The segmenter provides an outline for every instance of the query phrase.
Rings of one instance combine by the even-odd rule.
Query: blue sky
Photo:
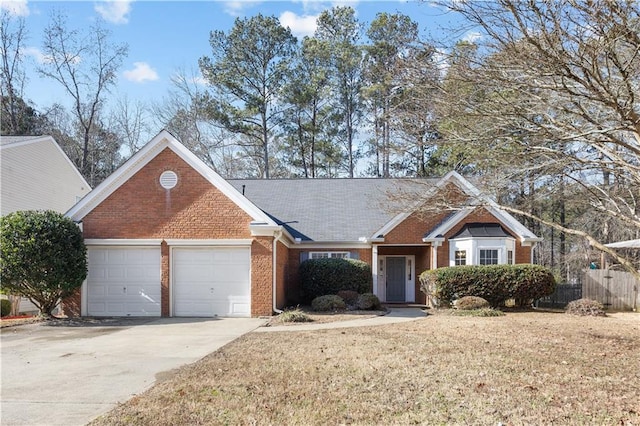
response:
[[[462,31],[450,36],[444,29],[458,26],[460,22],[456,16],[426,2],[410,1],[316,1],[312,0],[280,1],[117,1],[13,1],[1,0],[0,6],[25,19],[28,34],[25,62],[28,78],[24,96],[42,110],[54,103],[65,99],[57,83],[39,77],[35,72],[38,62],[42,60],[41,50],[43,31],[50,19],[53,9],[68,15],[68,22],[71,28],[80,29],[88,27],[99,17],[103,19],[114,41],[128,43],[129,53],[119,73],[117,85],[111,95],[112,99],[125,97],[149,103],[160,102],[171,86],[171,76],[182,69],[189,75],[198,72],[197,64],[200,57],[210,54],[209,33],[213,30],[230,30],[236,17],[249,17],[258,13],[275,16],[299,38],[312,34],[315,28],[315,19],[321,11],[336,5],[348,5],[354,8],[361,22],[367,23],[374,19],[377,12],[404,13],[418,23],[422,36],[430,38],[472,38],[476,35],[471,31]]]

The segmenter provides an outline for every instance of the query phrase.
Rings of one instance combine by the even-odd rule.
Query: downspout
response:
[[[274,236],[272,253],[273,253],[272,257],[273,261],[272,270],[272,279],[273,283],[272,294],[272,306],[273,312],[279,314],[283,312],[283,311],[277,308],[277,248],[277,244],[280,240],[283,234],[282,228],[279,230],[274,232]]]

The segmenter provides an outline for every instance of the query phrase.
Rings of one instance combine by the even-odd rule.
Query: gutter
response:
[[[283,311],[277,308],[277,248],[277,244],[283,236],[283,230],[281,226],[279,230],[274,231],[274,236],[272,254],[272,303],[272,311],[279,314],[283,312]]]

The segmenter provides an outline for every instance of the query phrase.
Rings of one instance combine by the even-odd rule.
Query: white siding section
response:
[[[90,187],[51,137],[40,137],[30,141],[22,143],[3,144],[0,150],[0,214],[4,215],[19,210],[41,210],[48,209],[64,213],[68,210],[81,198],[90,191]]]

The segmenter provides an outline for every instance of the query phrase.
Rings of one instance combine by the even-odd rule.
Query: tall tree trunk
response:
[[[263,177],[266,179],[270,179],[269,161],[268,142],[268,131],[267,124],[268,126],[266,112],[264,109],[261,113],[262,123],[262,135],[263,153],[264,169],[264,173]]]

